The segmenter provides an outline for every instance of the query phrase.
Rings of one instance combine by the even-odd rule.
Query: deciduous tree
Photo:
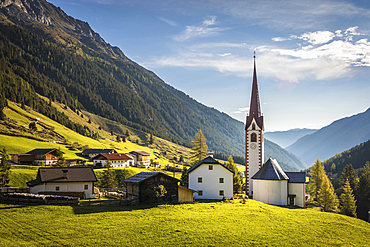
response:
[[[101,183],[101,187],[104,188],[117,188],[116,174],[114,169],[111,168],[111,163],[112,162],[108,161],[106,163],[106,168],[107,168],[103,173],[103,177]]]
[[[234,193],[237,193],[241,188],[243,184],[242,179],[236,166],[232,156],[230,156],[229,155],[228,160],[225,165],[229,170],[233,171],[234,175],[233,176],[233,189]]]

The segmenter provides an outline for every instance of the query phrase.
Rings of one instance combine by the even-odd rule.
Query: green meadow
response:
[[[370,236],[370,224],[357,219],[338,214],[321,212],[316,209],[301,209],[271,206],[250,199],[243,205],[239,200],[235,200],[231,203],[216,202],[174,205],[133,206],[42,206],[0,205],[0,234],[2,246],[369,246]]]

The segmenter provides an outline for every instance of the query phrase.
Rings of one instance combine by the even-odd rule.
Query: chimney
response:
[[[63,176],[61,177],[67,179],[67,176],[68,170],[61,170],[63,171]]]
[[[207,152],[207,157],[212,157],[213,159],[214,152]]]

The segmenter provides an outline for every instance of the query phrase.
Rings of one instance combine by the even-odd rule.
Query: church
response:
[[[245,133],[245,179],[246,194],[254,199],[265,203],[277,205],[293,205],[305,208],[305,172],[284,172],[276,160],[270,157],[264,164],[264,119],[261,112],[257,80],[255,56],[254,57],[254,64],[252,89],[249,113],[246,118]]]

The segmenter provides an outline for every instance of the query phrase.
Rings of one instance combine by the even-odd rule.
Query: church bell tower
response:
[[[254,57],[254,65],[253,80],[251,97],[251,101],[250,105],[249,114],[246,118],[245,135],[245,161],[246,171],[245,175],[246,181],[246,194],[249,196],[253,196],[253,186],[251,178],[262,166],[264,161],[264,124],[263,117],[261,114],[256,71],[256,67],[255,56]]]

